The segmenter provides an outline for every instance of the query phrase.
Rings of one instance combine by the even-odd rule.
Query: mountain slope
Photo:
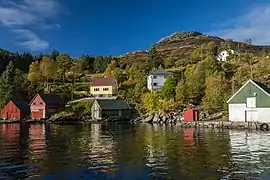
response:
[[[237,51],[243,52],[258,53],[262,51],[269,50],[270,46],[261,46],[251,45],[245,42],[239,42],[231,40],[226,40],[219,37],[205,35],[199,32],[177,32],[170,35],[159,40],[157,43],[153,45],[156,49],[159,55],[164,59],[169,58],[176,61],[183,59],[187,57],[191,54],[194,49],[198,48],[202,45],[207,44],[211,42],[215,44],[217,53],[222,49],[222,44],[226,44],[230,46],[230,49]],[[131,52],[126,54],[119,57],[120,61],[120,64],[130,64],[133,62],[143,61],[147,59],[148,55],[147,51],[142,51],[138,52]]]

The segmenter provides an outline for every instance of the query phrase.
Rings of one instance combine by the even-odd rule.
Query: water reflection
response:
[[[265,174],[265,172],[269,172],[270,170],[270,143],[269,138],[270,140],[270,134],[258,131],[253,132],[243,131],[231,131],[229,132],[230,136],[230,139],[232,159],[232,163],[234,164],[235,168],[236,171],[252,173],[261,173]]]
[[[207,180],[218,179],[228,179],[234,175],[244,175],[240,179],[248,177],[265,179],[269,179],[270,161],[269,151],[270,145],[268,141],[270,134],[261,132],[254,132],[227,130],[197,129],[183,129],[179,127],[155,125],[135,125],[111,123],[105,124],[73,125],[23,124],[6,124],[0,125],[0,169],[0,178],[26,179],[30,177],[34,179],[42,178],[61,179],[60,176],[71,177],[83,176],[87,179],[91,176],[93,172],[103,174],[100,172],[107,173],[108,179],[119,179],[120,175],[123,179],[143,179],[147,178],[158,179],[203,179]]]
[[[28,143],[28,151],[29,155],[28,156],[30,160],[31,158],[31,162],[37,162],[40,160],[45,158],[46,154],[46,145],[45,128],[45,124],[31,124],[29,127],[29,131],[28,138],[29,136]]]

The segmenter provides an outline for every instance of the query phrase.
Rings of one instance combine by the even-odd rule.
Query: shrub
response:
[[[91,101],[81,102],[75,103],[73,104],[69,107],[70,111],[71,111],[79,115],[91,115],[91,108],[94,102],[92,99]]]

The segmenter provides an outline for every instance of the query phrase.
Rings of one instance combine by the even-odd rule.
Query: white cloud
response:
[[[31,14],[27,12],[22,11],[18,9],[10,8],[4,8],[0,7],[0,21],[3,25],[7,26],[11,27],[9,26],[22,25],[26,25],[35,22],[36,18],[36,17]]]
[[[11,31],[15,34],[15,40],[16,44],[17,44],[32,51],[38,51],[46,49],[49,47],[49,43],[39,38],[39,36],[33,32],[29,30],[25,29],[15,29]]]
[[[34,51],[39,50],[45,49],[49,47],[49,45],[46,41],[41,39],[35,32],[29,30],[29,27],[42,27],[43,30],[50,28],[58,29],[61,26],[57,23],[51,24],[47,22],[54,19],[61,11],[61,7],[60,3],[56,0],[21,0],[20,2],[15,0],[0,0],[0,24],[9,28],[11,31],[16,33],[20,38],[19,45],[24,46]],[[22,40],[25,39],[25,41]]]
[[[248,39],[252,39],[252,44],[269,45],[270,43],[270,5],[265,5],[261,7],[256,7],[246,14],[242,16],[236,18],[232,20],[228,20],[227,24],[226,22],[226,27],[224,27],[208,33],[209,34],[220,36],[226,38],[242,41]],[[224,23],[222,23],[222,26],[224,26]]]

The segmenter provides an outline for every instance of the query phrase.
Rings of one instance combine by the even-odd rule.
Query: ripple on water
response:
[[[213,179],[232,179],[232,177],[237,177],[241,179],[269,179],[270,163],[270,145],[269,141],[270,133],[224,130],[224,131],[201,129],[183,129],[174,127],[138,125],[134,127],[123,125],[98,125],[80,126],[36,125],[4,126],[0,125],[0,136],[3,140],[0,143],[0,179],[36,179],[43,177],[54,179],[61,177],[94,177],[94,174],[101,178],[105,178],[117,179],[116,176],[126,179],[134,178],[141,173],[140,179],[146,179],[151,176],[154,179],[200,179],[212,180]]]

